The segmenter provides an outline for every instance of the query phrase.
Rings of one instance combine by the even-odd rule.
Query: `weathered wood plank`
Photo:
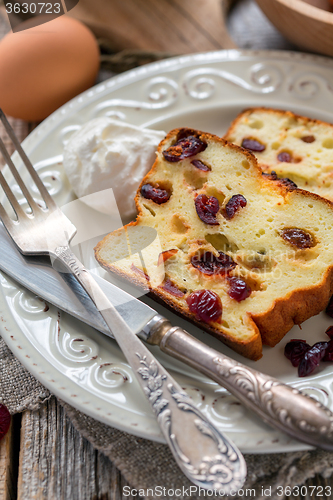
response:
[[[19,440],[18,438],[20,430],[20,416],[16,416],[12,421],[10,428],[7,434],[0,442],[0,500],[16,500],[17,482],[18,459],[19,449]]]
[[[7,434],[0,442],[0,498],[4,500],[11,500],[15,497],[12,494],[12,485],[10,469],[11,469],[11,460],[12,456],[11,441],[12,432],[11,427]]]
[[[20,462],[17,500],[97,500],[141,500],[137,497],[123,496],[123,487],[128,484],[119,471],[113,465],[108,458],[94,449],[73,427],[54,397],[37,412],[24,412],[22,419]],[[330,486],[333,492],[333,478],[325,479],[318,475],[314,479],[309,479],[300,491],[304,494],[281,497],[281,500],[311,500],[316,497],[325,500],[331,500],[332,495],[327,494]],[[3,496],[0,488],[0,500],[14,500],[14,496]],[[316,489],[311,488],[316,485]]]
[[[94,449],[74,428],[54,397],[36,412],[24,412],[22,419],[20,460],[18,484],[18,500],[44,500],[48,499],[93,500],[119,500],[123,498],[122,487],[127,484],[109,459]]]
[[[106,38],[111,41],[115,52],[125,49],[140,49],[152,51],[166,51],[172,53],[185,53],[235,47],[225,27],[225,9],[221,7],[229,4],[231,0],[177,0],[116,0],[108,2],[102,0],[95,0],[92,4],[91,0],[80,0],[79,4],[68,14],[79,19],[87,24],[98,37]]]

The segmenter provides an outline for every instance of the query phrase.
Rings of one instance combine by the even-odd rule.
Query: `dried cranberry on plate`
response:
[[[164,159],[170,162],[178,162],[189,157],[195,156],[197,154],[205,150],[208,144],[197,137],[193,136],[187,136],[187,137],[179,139],[175,144],[171,146],[163,152]]]
[[[6,406],[2,404],[0,404],[0,440],[5,436],[9,429],[11,420],[11,416]]]
[[[160,253],[159,255],[157,264],[158,266],[162,264],[167,260],[175,255],[178,251],[178,249],[169,249],[171,250],[167,250]]]
[[[325,332],[331,340],[327,341],[320,341],[311,346],[301,339],[294,339],[287,343],[285,347],[285,355],[292,363],[294,367],[298,366],[298,376],[303,377],[309,375],[320,365],[320,361],[333,362],[333,326],[330,326]]]
[[[248,138],[244,138],[242,142],[241,146],[246,149],[255,152],[262,152],[266,149],[265,145],[256,139]]]
[[[162,284],[161,287],[166,291],[175,296],[180,298],[184,296],[184,292],[181,291],[171,280],[167,278]]]
[[[328,343],[325,353],[324,358],[323,356],[323,361],[327,361],[332,362],[333,360],[333,339],[331,339]]]
[[[131,270],[135,272],[135,273],[143,278],[148,281],[150,281],[150,277],[145,272],[138,268],[133,264],[131,266]]]
[[[290,244],[300,249],[304,249],[314,247],[316,243],[312,235],[304,230],[296,228],[287,228],[282,231],[281,235],[284,240]]]
[[[285,151],[281,151],[277,156],[278,161],[283,162],[290,163],[292,162],[292,158],[291,154]]]
[[[229,220],[231,220],[241,208],[243,208],[247,205],[247,201],[245,197],[244,196],[240,194],[236,194],[231,197],[227,203],[224,210],[225,217]]]
[[[284,352],[286,358],[290,360],[293,366],[296,367],[300,364],[300,362],[304,355],[311,347],[305,340],[298,339],[294,339],[292,340],[286,344]]]
[[[315,141],[315,137],[312,135],[307,135],[309,136],[304,136],[300,139],[304,142],[307,143],[311,143]]]
[[[215,256],[211,251],[206,251],[201,254],[197,255],[197,254],[191,257],[191,264],[197,269],[204,274],[209,275],[214,275],[218,274],[223,275],[227,274],[234,269],[237,265],[230,256],[220,251],[218,256]]]
[[[238,302],[240,302],[244,300],[250,296],[252,291],[250,287],[248,285],[243,279],[236,277],[227,278],[230,285],[230,287],[228,291],[228,294],[230,297]]]
[[[216,197],[211,196],[209,197],[204,194],[199,194],[195,199],[195,205],[196,211],[200,219],[205,223],[211,225],[220,225],[216,218],[216,215],[219,210],[219,203]]]
[[[162,204],[168,201],[171,195],[171,194],[168,190],[159,188],[159,186],[158,185],[154,186],[150,184],[144,184],[141,188],[141,194],[144,198],[149,199],[153,201],[158,204]]]
[[[211,168],[203,162],[201,160],[195,159],[196,160],[192,160],[191,163],[193,165],[197,168],[202,171],[211,171]]]
[[[306,351],[298,366],[298,375],[301,377],[308,376],[319,366],[320,362],[325,356],[327,348],[328,348],[329,342],[318,342],[313,345],[310,349]]]
[[[214,292],[210,290],[203,289],[194,292],[189,295],[186,300],[190,311],[194,313],[198,319],[208,323],[215,321],[215,322],[220,320],[222,315],[222,305],[220,297]]]
[[[295,189],[298,187],[297,184],[290,179],[288,178],[279,178],[274,170],[270,173],[268,173],[262,172],[262,175],[269,179],[273,181],[276,181],[283,185],[289,189]]]

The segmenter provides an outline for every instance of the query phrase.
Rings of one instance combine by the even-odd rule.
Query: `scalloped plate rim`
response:
[[[152,76],[162,70],[175,70],[199,63],[213,63],[227,61],[239,61],[249,58],[259,62],[268,58],[270,62],[277,60],[314,63],[333,69],[333,61],[329,57],[295,52],[233,49],[173,57],[169,59],[152,63],[126,72],[100,83],[76,97],[57,110],[39,125],[22,143],[28,151],[39,140],[39,136],[51,132],[67,113],[72,115],[85,108],[86,104],[92,101],[95,96],[101,96],[113,90],[121,88],[125,84],[143,80],[145,76]],[[3,316],[0,323],[0,331],[3,338],[17,357],[30,372],[57,396],[81,411],[96,419],[121,430],[142,437],[160,442],[165,442],[162,437],[151,432],[146,432],[125,426],[119,421],[115,421],[100,414],[93,408],[88,408],[78,404],[63,390],[59,389],[56,384],[42,376],[38,370],[34,368],[31,357],[27,358],[24,349],[19,349],[10,342],[10,333],[16,332],[20,330],[17,324],[13,319],[1,293],[0,295],[0,312]],[[246,453],[270,453],[310,449],[310,447],[292,440],[290,443],[262,448],[253,446],[243,448]],[[52,367],[37,349],[30,345],[37,358],[48,367]],[[232,435],[232,439],[237,442],[237,433],[227,433]],[[24,340],[29,343],[28,339]]]

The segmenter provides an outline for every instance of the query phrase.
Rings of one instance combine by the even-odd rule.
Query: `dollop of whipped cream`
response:
[[[70,183],[77,197],[81,198],[94,193],[100,193],[95,196],[90,196],[82,200],[94,209],[103,213],[113,215],[115,210],[114,203],[107,190],[112,188],[120,214],[123,219],[133,218],[136,213],[134,198],[140,183],[145,175],[151,168],[155,159],[157,146],[166,134],[162,131],[141,128],[118,120],[105,117],[99,117],[88,122],[72,135],[65,146],[63,164]]]

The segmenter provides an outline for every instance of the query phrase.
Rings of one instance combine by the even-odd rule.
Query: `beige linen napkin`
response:
[[[101,423],[81,413],[66,403],[61,402],[68,416],[76,429],[96,448],[106,455],[118,468],[132,487],[138,490],[153,489],[157,486],[162,486],[168,489],[181,489],[185,494],[176,498],[190,498],[194,500],[201,498],[196,495],[190,495],[190,489],[191,484],[178,468],[167,446],[130,435]],[[259,500],[267,498],[266,489],[270,492],[269,498],[277,500],[282,498],[278,488],[282,486],[302,484],[309,478],[319,473],[328,478],[333,472],[333,454],[319,450],[313,451],[264,455],[245,455],[248,469],[247,481],[243,489],[255,489],[256,493],[251,496]],[[12,414],[27,409],[34,410],[40,407],[51,395],[20,363],[12,354],[0,337],[0,401],[7,406]],[[244,495],[232,497],[240,500]],[[147,496],[153,498],[153,494]]]

